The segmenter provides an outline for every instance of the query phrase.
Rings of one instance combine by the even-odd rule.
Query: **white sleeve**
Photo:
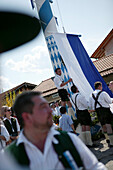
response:
[[[90,170],[107,170],[107,168],[103,165],[105,164],[103,164],[97,160],[96,156],[89,150],[86,146],[79,138],[80,137],[78,137],[74,134],[68,133],[72,140],[74,145],[75,145],[76,148],[83,162],[85,169]]]
[[[10,137],[10,136],[5,126],[3,125],[1,125],[1,135],[5,137],[6,141],[9,141]]]
[[[20,126],[18,122],[17,118],[14,119],[16,119],[17,131],[18,132],[20,132]]]
[[[112,104],[112,100],[109,95],[108,93],[104,92],[103,91],[104,99],[108,104]]]

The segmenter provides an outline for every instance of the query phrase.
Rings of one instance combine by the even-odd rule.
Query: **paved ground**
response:
[[[95,141],[93,142],[99,146],[95,148],[90,148],[90,150],[94,153],[98,160],[104,164],[108,169],[109,170],[113,170],[113,148],[109,148],[107,142],[106,144],[106,140],[103,138],[99,139],[101,140]],[[76,132],[80,134],[79,137],[82,138],[81,133],[82,135],[81,131],[81,127],[79,124],[76,130]]]
[[[107,142],[106,144],[106,140],[105,139],[101,139],[98,141],[93,142],[96,144],[98,144],[100,145],[96,148],[90,148],[91,151],[96,155],[97,159],[105,165],[108,169],[109,170],[113,170],[113,148],[109,148]]]

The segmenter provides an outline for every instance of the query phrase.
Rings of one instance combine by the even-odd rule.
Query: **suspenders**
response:
[[[97,95],[96,98],[93,93],[92,96],[95,101],[95,111],[96,109],[96,105],[99,104],[101,108],[103,106],[98,102],[98,98],[99,96],[102,92],[101,90]]]

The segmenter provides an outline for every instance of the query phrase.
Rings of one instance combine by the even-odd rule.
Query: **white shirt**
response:
[[[88,109],[88,103],[84,96],[79,93],[76,93],[72,95],[72,99],[74,102],[75,103],[75,97],[76,97],[76,105],[77,105],[77,107],[79,110],[85,110]],[[78,96],[76,97],[76,95]],[[78,94],[78,95],[77,94]]]
[[[30,161],[30,170],[36,170],[38,167],[38,170],[47,170],[60,169],[65,169],[60,161],[59,162],[58,156],[53,147],[52,142],[57,143],[58,143],[57,139],[53,136],[56,134],[59,134],[59,132],[57,131],[52,127],[49,132],[46,140],[44,148],[44,152],[43,153],[34,145],[29,141],[27,139],[24,135],[23,132],[21,132],[17,141],[17,145],[23,142],[24,142],[26,152],[27,152],[28,157]],[[105,166],[102,163],[98,162],[97,158],[94,155],[83,143],[78,137],[74,134],[69,133],[69,134],[81,157],[81,159],[82,159],[86,169],[89,170],[106,170]]]
[[[20,132],[20,126],[17,119],[18,118],[12,117],[11,118],[15,119],[17,128],[17,132]],[[10,123],[12,125],[11,121],[12,120],[5,117],[4,120],[6,120],[7,119]],[[14,130],[12,126],[11,126],[12,128],[13,133],[14,131]]]
[[[60,86],[64,80],[63,80],[62,76],[60,76],[56,74],[55,78],[54,79],[55,87],[56,85],[57,89],[67,89],[67,86],[66,85],[61,87]]]
[[[57,114],[57,116],[60,116],[61,115],[60,110],[61,107],[59,106],[54,108],[56,109],[55,110]]]
[[[10,138],[10,137],[8,132],[5,126],[1,124],[0,127],[1,125],[1,134],[0,135],[5,137],[6,140],[5,142],[5,140],[0,140],[0,150],[6,146],[6,141],[10,141],[9,140]]]
[[[110,104],[112,104],[112,100],[108,94],[109,93],[107,93],[104,91],[99,95],[98,100],[98,101],[103,107],[108,108],[110,107]],[[95,101],[92,96],[92,95],[91,93],[89,100],[89,107],[90,109],[95,110]],[[97,89],[93,92],[93,93],[96,98],[97,94],[101,91]],[[101,106],[98,104],[97,103],[96,108],[99,108]]]

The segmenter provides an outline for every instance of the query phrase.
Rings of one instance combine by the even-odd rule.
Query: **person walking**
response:
[[[87,147],[91,148],[89,147],[93,147],[95,146],[92,141],[90,129],[91,119],[90,113],[88,111],[88,103],[83,95],[82,96],[78,89],[74,84],[71,88],[71,90],[73,93],[72,98],[73,102],[75,105],[77,116],[77,118],[79,122],[82,127],[82,140],[87,146]]]
[[[72,108],[72,105],[69,98],[69,92],[68,94],[66,85],[70,82],[72,82],[72,79],[71,78],[67,81],[65,83],[62,77],[62,73],[60,68],[58,68],[55,70],[56,76],[55,74],[54,82],[58,90],[58,93],[61,99],[61,105],[65,107],[67,102],[68,107],[68,114],[73,117],[74,121],[76,118],[74,112]]]
[[[5,150],[5,153],[10,153],[17,161],[22,167],[26,166],[27,167],[31,170],[36,170],[37,168],[42,170],[47,169],[45,170],[54,169],[77,169],[83,168],[87,170],[106,170],[106,168],[102,163],[98,161],[94,155],[84,144],[76,135],[72,133],[60,132],[54,129],[53,124],[52,115],[52,111],[48,103],[40,94],[40,92],[32,91],[27,91],[17,96],[17,97],[13,106],[14,111],[23,129],[20,133],[19,138],[8,146]]]
[[[96,83],[95,81],[94,88],[95,86],[95,91],[90,95],[89,102],[89,107],[91,110],[92,111],[96,111],[97,113],[98,118],[102,126],[103,131],[106,139],[108,142],[108,138],[110,141],[110,147],[113,147],[113,132],[111,124],[111,117],[110,104],[112,104],[113,102],[108,94],[104,91],[102,91],[102,83],[98,81]]]

